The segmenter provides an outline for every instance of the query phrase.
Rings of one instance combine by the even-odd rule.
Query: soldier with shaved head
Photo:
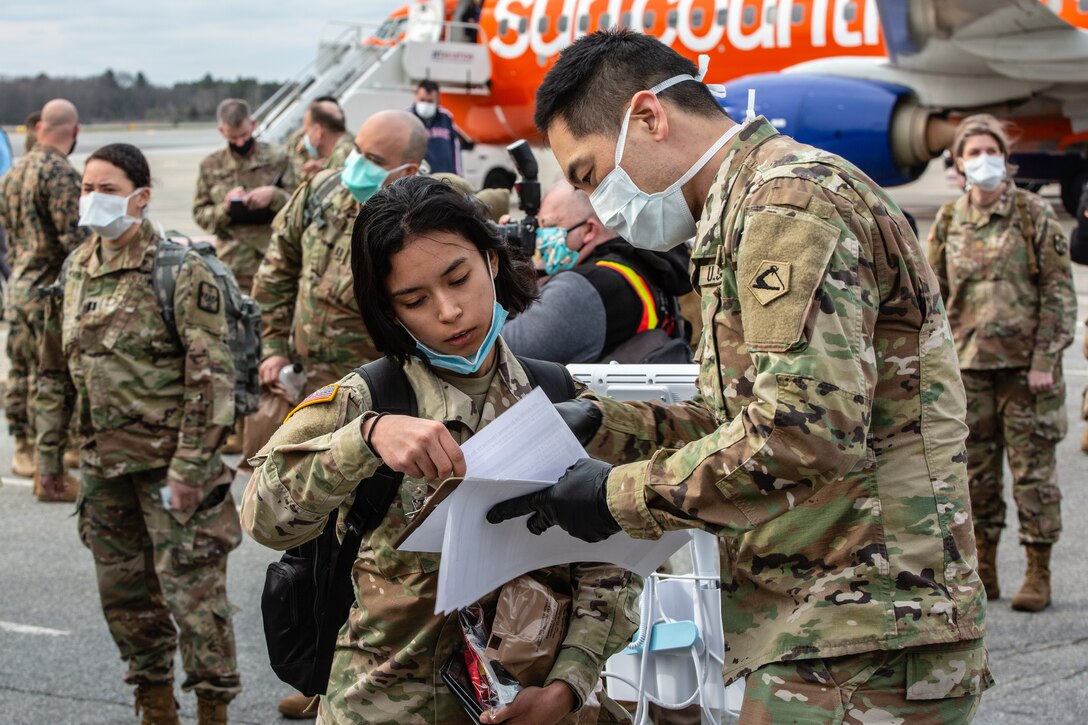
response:
[[[54,99],[45,104],[35,128],[36,144],[4,178],[0,191],[0,222],[7,233],[13,270],[9,284],[7,317],[11,321],[7,349],[11,364],[6,402],[9,429],[16,441],[16,450],[12,462],[12,473],[30,477],[34,472],[34,433],[29,401],[35,386],[38,348],[44,319],[44,302],[38,291],[54,284],[66,256],[88,236],[88,230],[79,227],[80,176],[66,158],[74,150],[79,132],[77,107],[65,99]]]

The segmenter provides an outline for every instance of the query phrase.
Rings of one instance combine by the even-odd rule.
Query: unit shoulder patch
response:
[[[309,395],[302,401],[288,414],[284,420],[284,424],[297,412],[302,409],[311,405],[330,402],[334,400],[340,388],[339,383],[334,383],[320,388]]]
[[[790,281],[791,263],[769,260],[763,260],[749,282],[749,289],[758,302],[765,306],[774,300],[788,293],[790,288]]]
[[[1058,233],[1053,234],[1053,243],[1056,253],[1061,256],[1065,255],[1069,249],[1068,242],[1064,234]]]
[[[221,305],[220,298],[220,290],[215,284],[204,281],[201,281],[198,286],[197,297],[197,307],[203,311],[212,314],[218,314]]]

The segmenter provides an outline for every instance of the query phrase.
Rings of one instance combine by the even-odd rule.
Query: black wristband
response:
[[[387,415],[387,413],[383,412],[375,416],[366,437],[365,442],[367,446],[373,454],[380,458],[382,456],[377,452],[372,443],[372,438],[378,421],[383,417]]]

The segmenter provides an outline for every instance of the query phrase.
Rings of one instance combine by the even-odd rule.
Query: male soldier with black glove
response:
[[[602,222],[633,243],[663,251],[694,237],[692,279],[702,295],[703,333],[697,352],[700,395],[683,405],[614,401],[588,393],[560,410],[596,461],[580,461],[551,489],[497,505],[488,516],[494,522],[528,514],[535,534],[554,524],[583,539],[598,540],[622,531],[636,538],[658,538],[666,529],[703,528],[722,537],[726,681],[747,678],[741,722],[863,722],[873,718],[939,723],[969,722],[991,681],[983,639],[985,598],[978,575],[965,470],[964,392],[938,284],[913,233],[896,204],[857,168],[842,159],[779,135],[763,117],[737,125],[723,113],[692,63],[647,35],[621,30],[586,35],[563,52],[536,94],[536,121],[572,185],[588,192]]]

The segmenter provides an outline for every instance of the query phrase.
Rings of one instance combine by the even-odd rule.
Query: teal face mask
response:
[[[579,251],[572,250],[565,244],[568,233],[587,223],[584,221],[569,228],[555,227],[541,227],[536,230],[536,245],[541,257],[545,272],[548,276],[571,269],[577,264],[579,257]]]
[[[303,134],[303,143],[306,153],[313,159],[319,159],[320,155],[318,150],[314,145],[308,135],[309,134]]]
[[[388,171],[361,154],[357,150],[353,150],[346,159],[344,168],[341,173],[341,181],[359,203],[364,203],[382,187],[390,174],[406,167],[406,163]]]
[[[497,302],[497,293],[495,293],[494,278],[491,277],[494,299],[491,326],[480,347],[472,359],[461,356],[440,353],[431,349],[422,343],[405,327],[403,328],[416,343],[417,348],[431,365],[455,373],[467,375],[477,372],[481,367],[493,348],[496,342],[508,316],[508,311]],[[488,254],[488,268],[490,271],[490,263]]]

